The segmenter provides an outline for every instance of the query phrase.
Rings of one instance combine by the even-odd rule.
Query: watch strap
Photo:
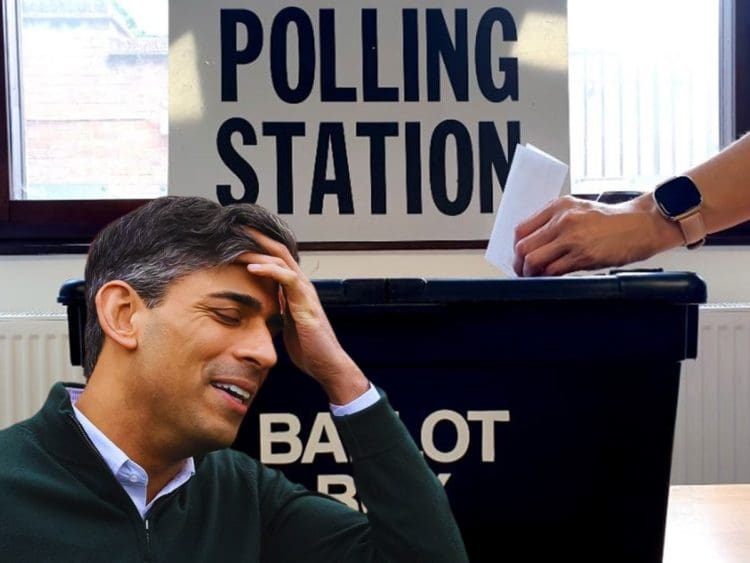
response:
[[[706,227],[700,210],[697,209],[683,217],[678,218],[677,221],[681,229],[685,242],[686,247],[690,249],[696,248],[702,245],[706,237]]]

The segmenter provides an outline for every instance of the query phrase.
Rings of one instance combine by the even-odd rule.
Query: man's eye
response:
[[[230,314],[224,313],[218,310],[214,310],[214,314],[222,323],[234,325],[239,324],[241,320],[238,316]]]

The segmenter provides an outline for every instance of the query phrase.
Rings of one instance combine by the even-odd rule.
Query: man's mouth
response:
[[[235,400],[243,405],[248,405],[252,395],[247,391],[233,384],[227,384],[213,381],[212,386],[225,392]]]

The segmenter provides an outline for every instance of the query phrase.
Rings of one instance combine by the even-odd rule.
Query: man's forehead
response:
[[[171,284],[167,294],[186,292],[199,299],[217,298],[223,294],[245,295],[256,300],[267,298],[277,300],[278,284],[273,280],[251,275],[246,268],[246,263],[234,262],[224,265],[196,270],[177,280]]]

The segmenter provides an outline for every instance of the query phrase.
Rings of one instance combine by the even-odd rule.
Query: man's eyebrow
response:
[[[259,310],[262,308],[262,304],[259,300],[252,296],[247,294],[230,291],[222,291],[209,294],[208,297],[226,299],[231,300],[254,309]]]

